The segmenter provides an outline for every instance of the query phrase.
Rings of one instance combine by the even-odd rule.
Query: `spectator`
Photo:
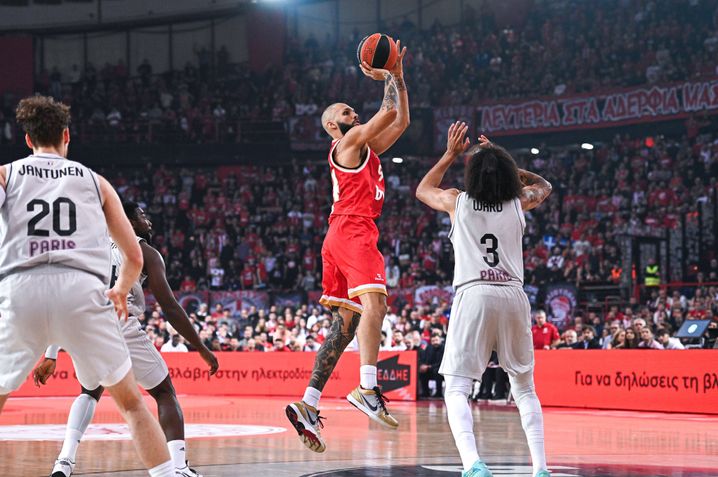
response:
[[[444,378],[439,372],[440,365],[443,358],[444,348],[444,344],[440,335],[436,334],[431,337],[430,346],[423,350],[420,356],[419,367],[419,379],[421,387],[421,394],[424,398],[432,396],[430,391],[429,382],[433,380],[436,384],[436,389],[433,397],[443,397],[443,384]]]
[[[659,342],[654,339],[654,335],[649,328],[642,328],[640,332],[641,340],[638,344],[638,348],[655,349],[665,349]]]
[[[186,346],[183,342],[183,338],[179,334],[175,333],[171,335],[171,340],[166,343],[161,347],[160,352],[188,352],[188,348]]]
[[[551,323],[547,322],[546,311],[540,310],[534,314],[536,323],[532,328],[534,349],[543,349],[547,350],[557,347],[560,341],[560,336],[556,327]]]
[[[593,349],[601,349],[601,346],[596,336],[595,328],[590,325],[584,325],[582,331],[582,340],[578,342],[573,345],[573,349],[580,349],[584,350]]]
[[[686,348],[684,346],[679,339],[670,336],[670,332],[666,329],[659,329],[656,336],[658,342],[662,345],[663,349],[673,349],[682,350]]]
[[[573,349],[578,342],[576,330],[572,329],[567,329],[563,334],[562,340],[557,347],[557,349]]]

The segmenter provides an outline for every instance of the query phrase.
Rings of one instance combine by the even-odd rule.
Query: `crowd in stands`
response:
[[[102,171],[125,198],[142,203],[153,223],[155,244],[166,258],[169,282],[176,290],[290,290],[308,292],[321,288],[321,247],[331,203],[331,187],[325,163],[293,163],[282,166],[236,166],[190,169],[147,166],[144,170],[117,169]],[[683,217],[695,214],[702,203],[715,203],[718,183],[718,138],[689,120],[686,135],[674,138],[618,137],[589,151],[570,147],[547,148],[538,154],[517,154],[519,164],[543,175],[554,184],[554,193],[541,207],[526,213],[527,223],[524,239],[526,285],[538,286],[564,281],[581,287],[598,283],[620,287],[633,280],[628,270],[624,271],[618,235],[662,232],[679,226]],[[643,298],[598,313],[581,308],[570,325],[557,331],[561,337],[546,344],[550,348],[621,348],[670,346],[670,340],[685,319],[710,319],[718,327],[718,288],[709,284],[718,281],[718,257],[708,249],[700,262],[689,264],[685,279],[707,284],[689,289],[645,291]],[[416,185],[433,160],[415,159],[400,164],[384,163],[387,191],[384,213],[379,222],[381,237],[379,246],[385,257],[389,289],[409,289],[424,285],[450,285],[453,266],[452,248],[447,236],[450,226],[449,217],[429,210],[414,199]],[[194,319],[213,349],[250,350],[275,350],[276,333],[283,337],[278,350],[294,351],[318,348],[328,330],[329,314],[303,306],[297,310],[260,309],[237,317],[220,310],[221,320],[213,313],[197,312]],[[398,299],[386,321],[386,349],[428,349],[434,334],[444,337],[450,306],[446,303],[405,303]],[[447,175],[446,184],[461,185],[462,168],[457,165]],[[161,311],[156,309],[147,326],[161,330]],[[166,332],[158,334],[158,345],[170,339]]]
[[[718,0],[690,0],[678,9],[672,0],[610,0],[599,2],[536,2],[515,26],[500,24],[489,10],[476,11],[467,5],[459,25],[445,26],[436,22],[421,30],[409,20],[393,20],[381,27],[407,46],[406,77],[413,106],[477,105],[480,101],[591,92],[611,88],[715,77],[718,73]],[[214,60],[206,48],[197,49],[197,60],[176,71],[157,71],[145,60],[132,72],[122,60],[115,64],[76,66],[63,75],[57,68],[38,72],[36,90],[57,97],[72,106],[77,134],[89,141],[139,142],[160,141],[204,143],[239,141],[241,120],[282,120],[295,115],[318,113],[323,106],[338,101],[350,101],[355,108],[369,112],[379,99],[380,89],[358,71],[355,49],[364,34],[357,30],[346,38],[288,38],[283,64],[255,73],[246,66],[233,63],[226,48],[217,49]],[[0,142],[11,140],[11,107],[0,113]]]

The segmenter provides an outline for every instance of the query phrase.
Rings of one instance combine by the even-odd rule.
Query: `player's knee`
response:
[[[523,399],[530,396],[535,395],[535,387],[534,385],[533,372],[520,374],[514,377],[509,377],[511,387],[511,391],[517,403],[518,403]]]
[[[445,399],[448,398],[457,396],[467,398],[470,396],[473,383],[473,380],[464,377],[445,375],[445,382],[446,386],[444,391]]]
[[[163,401],[174,400],[176,396],[175,390],[168,375],[159,385],[154,388],[147,390],[148,394],[150,394],[157,402]]]
[[[379,320],[383,320],[387,313],[388,309],[386,303],[382,302],[372,302],[367,306],[365,308],[365,314],[374,319]]]
[[[96,401],[98,403],[103,393],[104,389],[102,386],[98,386],[98,387],[92,390],[89,390],[83,387],[82,388],[82,394],[90,397]]]

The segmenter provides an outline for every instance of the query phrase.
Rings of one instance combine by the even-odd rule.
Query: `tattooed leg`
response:
[[[353,339],[360,320],[360,314],[344,308],[332,307],[333,322],[328,335],[317,353],[309,386],[320,391],[322,391],[335,367],[344,350]]]

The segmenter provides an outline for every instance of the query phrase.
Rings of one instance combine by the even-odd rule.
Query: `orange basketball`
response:
[[[367,62],[372,68],[389,69],[393,68],[398,58],[398,49],[396,43],[392,38],[385,34],[375,33],[364,38],[359,44],[357,50],[357,57],[360,63],[363,61]]]

